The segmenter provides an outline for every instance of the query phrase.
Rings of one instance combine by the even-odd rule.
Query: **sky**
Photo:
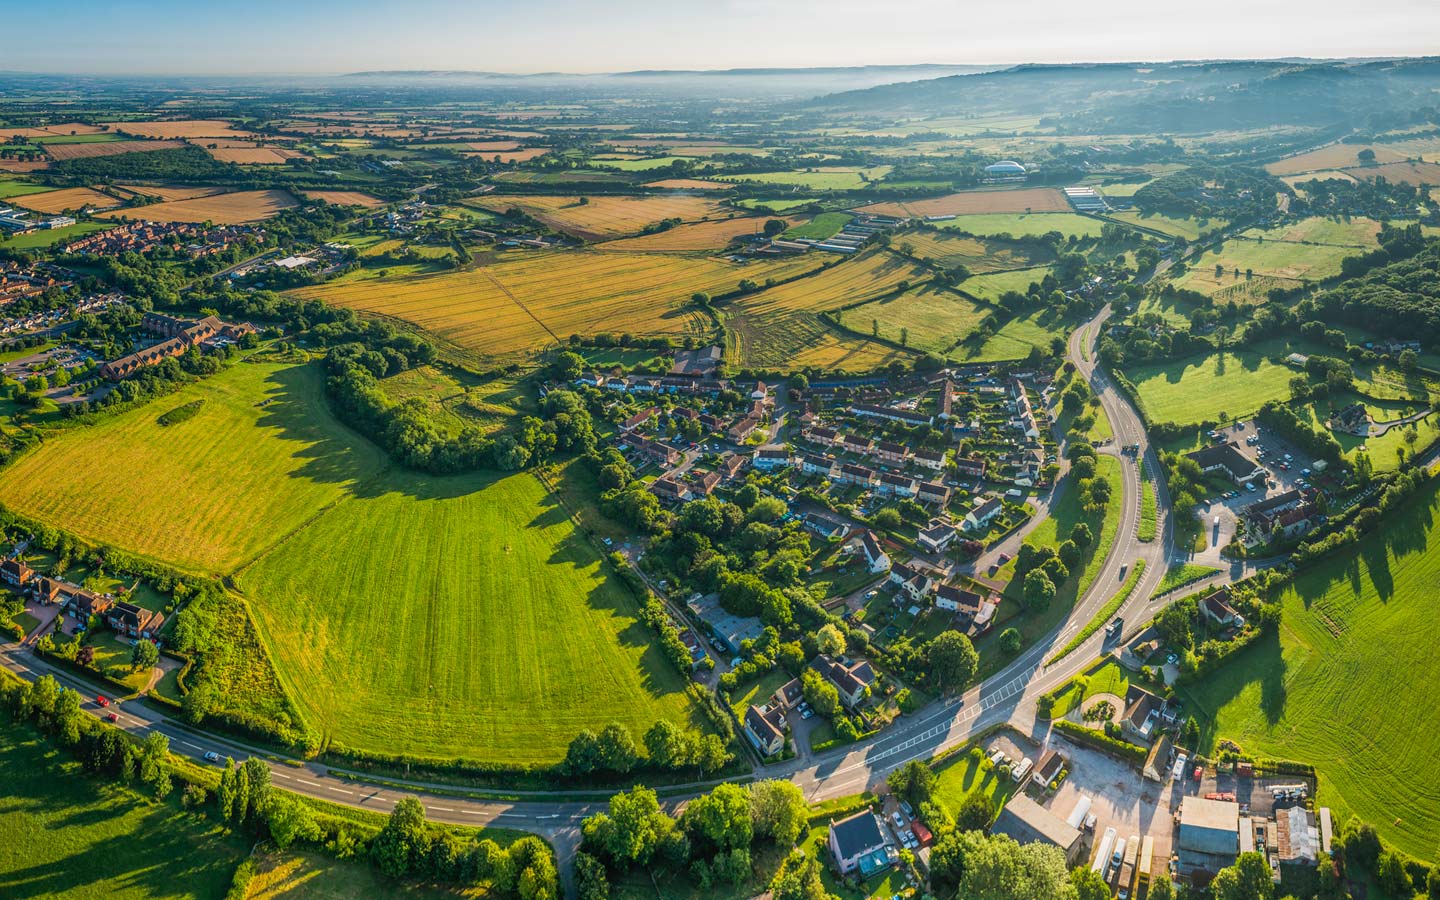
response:
[[[1351,0],[1033,0],[644,0],[223,0],[0,0],[0,31],[23,39],[1,41],[0,70],[76,74],[334,74],[372,70],[435,69],[522,73],[934,63],[986,65],[1029,62],[1126,61],[1213,58],[1408,56],[1440,53],[1440,1],[1390,0],[1361,9]]]

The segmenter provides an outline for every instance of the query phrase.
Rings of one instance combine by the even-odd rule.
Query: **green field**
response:
[[[329,413],[322,396],[322,374],[317,366],[240,363],[226,371],[138,409],[106,418],[93,427],[69,429],[0,471],[0,501],[13,509],[99,542],[110,543],[145,556],[195,571],[227,572],[273,544],[374,475],[384,463],[379,449],[356,438]],[[205,401],[196,415],[180,424],[160,426],[156,419],[165,412],[197,399]]]
[[[983,301],[996,303],[1002,294],[1012,291],[1024,293],[1032,283],[1039,283],[1052,270],[1047,265],[1025,269],[991,273],[973,276],[960,283],[959,287],[963,292]]]
[[[748,199],[737,201],[736,206],[747,209],[766,208],[778,213],[805,206],[816,201],[812,198],[790,199]]]
[[[1066,236],[1098,237],[1105,222],[1097,219],[1073,213],[1017,214],[985,214],[965,215],[949,220],[932,223],[938,227],[964,231],[972,234],[984,236],[1008,233],[1013,236],[1038,236],[1055,230]]]
[[[980,792],[990,799],[997,814],[1000,808],[1014,792],[1016,786],[1010,778],[998,775],[985,759],[977,760],[967,752],[954,754],[938,768],[934,796],[951,814],[959,810],[966,797],[971,793]]]
[[[8,726],[0,730],[0,779],[5,795],[0,814],[0,896],[19,897],[102,898],[106,900],[146,900],[156,898],[223,898],[236,866],[247,855],[251,841],[167,803],[155,804],[126,789],[84,775],[78,763],[66,761],[26,727]]]
[[[53,190],[50,186],[37,184],[29,182],[16,180],[0,180],[0,199],[4,199]]]
[[[1283,618],[1278,636],[1268,636],[1188,692],[1188,706],[1202,718],[1207,746],[1222,737],[1233,739],[1249,752],[1310,762],[1320,771],[1320,800],[1334,808],[1339,823],[1355,815],[1375,826],[1385,840],[1405,852],[1428,861],[1440,860],[1440,759],[1435,752],[1435,736],[1440,730],[1440,706],[1435,701],[1434,648],[1440,637],[1440,621],[1434,614],[1435,585],[1440,582],[1440,493],[1434,483],[1403,508],[1391,512],[1383,527],[1360,544],[1301,573],[1283,594]]]
[[[656,157],[636,159],[632,158],[595,158],[593,163],[596,167],[626,171],[649,171],[662,168],[668,168],[676,162],[683,161],[685,157],[673,156]]]
[[[912,289],[896,297],[874,301],[844,312],[840,320],[849,328],[865,334],[878,329],[878,336],[914,349],[944,355],[976,330],[982,320],[997,312],[949,290],[928,285]]]
[[[1193,218],[1177,218],[1156,214],[1145,215],[1138,211],[1125,211],[1111,214],[1107,217],[1123,223],[1135,225],[1175,237],[1181,237],[1192,241],[1199,237],[1202,232],[1209,231],[1222,227],[1225,223],[1220,220],[1209,220],[1202,225],[1200,220]]]
[[[47,248],[58,243],[62,243],[79,238],[91,233],[114,227],[114,223],[104,222],[80,222],[74,225],[53,229],[40,229],[25,233],[13,235],[1,242],[0,246],[12,249],[26,249]]]
[[[1315,244],[1270,240],[1230,239],[1216,249],[1208,250],[1191,260],[1187,271],[1175,280],[1176,286],[1211,295],[1233,288],[1243,289],[1244,283],[1262,278],[1289,281],[1289,285],[1265,283],[1263,291],[1278,286],[1293,286],[1302,281],[1313,281],[1330,278],[1340,273],[1341,259],[1364,252],[1355,247]],[[1216,265],[1222,268],[1217,275]],[[1263,299],[1263,293],[1256,300]]]
[[[824,240],[832,237],[854,218],[851,214],[843,212],[827,212],[819,214],[804,224],[789,229],[781,236],[786,239],[801,239]]]
[[[1126,373],[1138,392],[1141,403],[1151,421],[1185,424],[1219,420],[1222,413],[1235,418],[1253,413],[1267,400],[1289,397],[1289,381],[1297,372],[1284,365],[1274,363],[1259,352],[1248,350],[1233,350],[1180,360],[1134,367]]]
[[[289,692],[313,725],[333,740],[364,749],[515,763],[557,763],[577,731],[620,721],[638,736],[659,717],[686,723],[691,713],[682,678],[667,664],[638,620],[632,594],[603,573],[597,552],[535,476],[483,474],[445,478],[390,472],[326,511],[238,576],[237,586],[250,599],[261,635]]]

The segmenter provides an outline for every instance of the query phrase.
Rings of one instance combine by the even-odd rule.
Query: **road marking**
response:
[[[349,790],[338,788],[332,788],[332,792],[348,795],[353,795],[354,792]]]
[[[271,773],[273,777],[285,780],[290,780],[292,776],[279,771],[275,771]]]
[[[432,805],[428,807],[431,811],[444,812],[454,812],[455,810],[451,808],[435,806]]]
[[[305,784],[312,787],[321,788],[326,787],[319,783],[311,781],[304,779],[297,779],[300,783]]]
[[[204,750],[204,748],[199,745],[190,742],[182,739],[179,739],[177,742],[183,745],[191,748],[197,750]]]

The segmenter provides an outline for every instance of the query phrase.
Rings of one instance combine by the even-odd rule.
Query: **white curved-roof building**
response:
[[[987,174],[994,175],[1022,175],[1026,174],[1026,168],[1021,164],[1012,160],[1004,160],[988,166],[984,170]]]

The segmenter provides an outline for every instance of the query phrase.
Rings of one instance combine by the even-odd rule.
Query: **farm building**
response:
[[[1067,865],[1075,865],[1079,860],[1083,849],[1081,832],[1024,794],[1018,792],[1005,806],[992,829],[992,833],[1008,835],[1021,844],[1040,843],[1058,847],[1065,855]]]
[[[1176,845],[1177,871],[1181,877],[1205,880],[1223,868],[1234,863],[1240,847],[1240,826],[1239,807],[1236,802],[1188,796],[1183,799]]]

